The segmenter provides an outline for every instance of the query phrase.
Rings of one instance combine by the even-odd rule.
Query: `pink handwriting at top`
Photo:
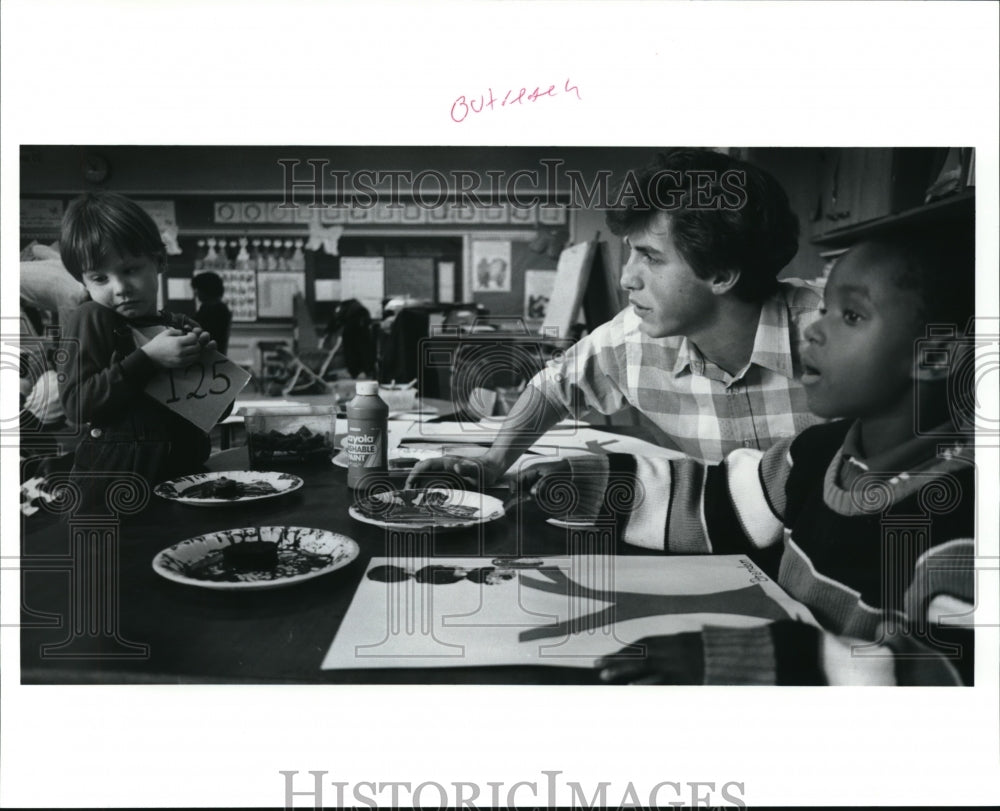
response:
[[[492,88],[488,88],[487,94],[481,94],[478,98],[461,95],[452,104],[450,114],[452,120],[456,123],[462,123],[467,119],[470,113],[478,114],[487,109],[494,110],[517,105],[522,105],[526,102],[535,102],[544,97],[552,97],[560,95],[575,95],[577,100],[581,100],[579,89],[567,79],[562,90],[557,90],[555,85],[551,85],[544,91],[537,85],[530,94],[523,86],[517,91],[512,89],[507,91],[502,100],[494,95]]]

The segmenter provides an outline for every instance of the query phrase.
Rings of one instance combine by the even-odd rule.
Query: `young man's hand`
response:
[[[153,361],[165,368],[180,368],[195,362],[201,354],[205,346],[202,342],[199,335],[194,332],[184,332],[177,329],[171,328],[159,333],[141,348]]]
[[[627,648],[598,660],[595,665],[599,669],[601,680],[608,683],[649,684],[701,684],[704,678],[703,649],[700,633],[680,633],[682,634],[643,637],[634,644],[645,646],[645,656],[636,656]]]
[[[453,456],[444,456],[423,460],[417,463],[407,478],[404,488],[408,489],[427,485],[436,481],[439,485],[457,476],[461,480],[461,484],[468,489],[479,490],[491,487],[502,477],[504,470],[501,465],[493,461],[487,456],[476,458]]]

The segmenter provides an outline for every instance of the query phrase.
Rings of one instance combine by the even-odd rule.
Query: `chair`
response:
[[[293,299],[294,326],[293,331],[293,345],[290,350],[284,345],[272,345],[268,347],[290,368],[290,376],[281,389],[282,395],[301,393],[308,389],[319,388],[321,392],[328,392],[327,376],[334,357],[341,347],[342,337],[338,337],[328,349],[323,347],[311,315],[301,293],[296,293]]]

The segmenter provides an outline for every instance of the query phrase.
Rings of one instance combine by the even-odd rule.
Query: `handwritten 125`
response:
[[[231,381],[229,376],[219,370],[219,366],[229,363],[228,359],[222,358],[212,363],[212,382],[221,381],[217,389],[214,384],[205,390],[201,391],[206,379],[207,373],[205,364],[199,361],[180,369],[176,370],[182,379],[183,385],[179,394],[174,369],[167,369],[171,396],[163,402],[167,404],[179,402],[185,389],[189,387],[188,376],[193,371],[198,377],[198,381],[193,390],[187,392],[185,399],[202,399],[209,395],[223,395],[231,388]]]
[[[455,123],[462,123],[467,119],[470,113],[478,114],[487,109],[492,110],[515,105],[523,105],[524,101],[535,102],[541,98],[575,94],[576,100],[581,100],[580,90],[567,79],[561,91],[556,89],[556,85],[551,85],[544,91],[537,85],[530,94],[523,86],[519,91],[508,90],[502,100],[494,95],[492,88],[488,88],[487,94],[480,94],[478,99],[461,95],[454,101],[451,107],[450,116]]]

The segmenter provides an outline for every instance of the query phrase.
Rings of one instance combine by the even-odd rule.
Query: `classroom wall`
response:
[[[371,147],[347,146],[156,146],[96,145],[22,147],[21,157],[21,196],[77,193],[97,186],[84,180],[83,167],[88,156],[96,153],[106,158],[111,168],[108,180],[99,186],[127,193],[219,196],[274,195],[282,193],[287,171],[278,160],[298,160],[304,178],[312,171],[304,162],[311,159],[328,161],[328,167],[355,174],[360,170],[409,171],[437,170],[452,180],[456,171],[472,172],[485,189],[492,173],[510,174],[524,168],[551,172],[556,193],[565,193],[571,188],[565,171],[577,171],[590,180],[599,169],[617,173],[646,162],[658,147]],[[749,158],[773,172],[786,187],[793,206],[805,226],[816,195],[812,149],[760,148],[752,150]],[[606,231],[603,211],[597,205],[576,210],[570,220],[570,242],[592,238],[598,230],[608,242],[613,262],[617,268],[623,259],[621,242]],[[801,251],[788,269],[788,275],[815,276],[823,265],[816,250],[809,244],[807,230],[804,226]],[[562,161],[559,170],[547,170],[543,161]],[[323,186],[330,195],[336,190],[331,180]]]
[[[363,170],[410,171],[434,170],[445,175],[453,192],[457,172],[465,172],[487,190],[494,174],[505,178],[522,169],[536,170],[551,193],[564,196],[571,188],[567,172],[577,172],[589,183],[601,171],[616,174],[649,161],[656,147],[440,147],[286,146],[158,146],[94,145],[90,146],[27,146],[21,150],[21,195],[25,197],[62,195],[71,196],[89,188],[108,188],[125,193],[190,200],[245,199],[259,195],[280,197],[289,178],[280,160],[300,160],[294,179],[311,176],[308,160],[327,161],[327,167],[354,175]],[[793,205],[805,225],[816,184],[808,171],[810,150],[780,149],[755,149],[747,156],[774,172],[787,188]],[[593,238],[598,232],[608,244],[612,274],[616,277],[625,258],[622,240],[609,233],[599,199],[587,207],[574,209],[568,218],[569,244]],[[523,303],[523,278],[517,278],[508,294],[484,293],[463,295],[466,300],[476,299],[496,314],[520,314]],[[245,347],[249,355],[257,339],[271,340],[289,330],[288,325],[262,324],[234,325],[234,348]],[[803,226],[802,247],[784,275],[811,277],[819,273],[823,265]],[[84,171],[89,155],[100,154],[111,167],[107,180],[99,185],[87,181]],[[518,245],[515,270],[550,267],[555,263],[527,255]],[[332,197],[338,189],[332,180],[324,180],[323,190]],[[211,214],[205,214],[203,226],[211,226]]]
[[[433,169],[448,175],[460,170],[475,173],[485,185],[489,179],[487,172],[512,173],[525,167],[546,170],[540,161],[563,160],[562,169],[590,172],[599,168],[620,171],[645,161],[655,149],[639,147],[455,147],[264,146],[43,146],[22,148],[21,173],[22,195],[78,191],[89,185],[83,180],[81,166],[87,155],[97,152],[109,161],[112,173],[104,186],[123,192],[205,194],[281,193],[286,175],[278,160],[325,160],[334,168],[354,174],[365,168],[388,171]],[[566,191],[570,185],[564,176],[553,170],[557,191]],[[302,164],[303,177],[312,169]]]

